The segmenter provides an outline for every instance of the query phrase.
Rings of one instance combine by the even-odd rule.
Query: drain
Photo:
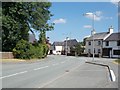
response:
[[[69,72],[69,70],[64,71],[67,72]]]

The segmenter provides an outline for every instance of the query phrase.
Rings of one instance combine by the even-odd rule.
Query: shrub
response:
[[[46,44],[40,44],[34,45],[33,43],[33,45],[26,41],[22,39],[23,40],[21,40],[17,43],[15,48],[13,49],[13,53],[16,58],[25,59],[37,58],[41,58],[46,57],[48,52],[48,48]]]
[[[16,58],[26,59],[30,59],[30,54],[29,51],[31,46],[32,48],[32,45],[28,42],[22,39],[23,40],[21,40],[17,43],[15,48],[13,49],[13,53]]]

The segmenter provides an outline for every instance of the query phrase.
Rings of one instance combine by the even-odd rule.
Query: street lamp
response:
[[[66,55],[67,57],[68,50],[67,41],[69,37],[66,37],[66,50],[65,48]]]
[[[86,13],[82,15],[87,16],[93,15],[92,16],[92,20],[93,18],[92,23],[92,31],[91,31],[93,42],[92,47],[93,45],[92,49],[93,47],[93,62],[94,60],[94,33],[95,31],[94,26],[95,14],[93,13]]]

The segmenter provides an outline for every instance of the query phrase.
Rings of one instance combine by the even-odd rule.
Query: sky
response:
[[[91,31],[93,27],[93,15],[94,17],[94,28],[96,32],[97,33],[104,32],[108,32],[108,28],[112,25],[114,29],[114,32],[118,32],[118,7],[116,3],[110,2],[52,2],[52,7],[50,9],[51,13],[55,15],[53,16],[52,16],[50,21],[48,22],[55,23],[54,30],[50,31],[49,31],[46,33],[49,38],[51,43],[53,43],[55,41],[61,41],[65,40],[66,37],[69,37],[69,39],[77,39],[78,41],[82,41],[85,37],[91,35]],[[88,13],[87,14],[87,15],[84,14]]]

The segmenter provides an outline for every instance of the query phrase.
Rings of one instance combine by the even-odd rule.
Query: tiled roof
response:
[[[76,39],[70,39],[72,40],[67,40],[67,45],[70,46],[74,46],[78,44],[78,43]],[[66,43],[66,39],[64,42]]]
[[[77,41],[76,39],[69,39],[71,40],[67,40],[67,45],[70,46],[74,46],[79,43]],[[53,45],[56,46],[65,46],[66,44],[66,40],[62,42],[54,42]]]
[[[53,45],[56,46],[64,46],[64,42],[54,42]]]
[[[105,41],[116,41],[120,40],[120,32],[118,33],[112,33],[108,38],[107,37]]]
[[[109,33],[110,32],[104,32],[102,33],[98,33],[94,34],[94,40],[104,39]],[[90,37],[85,40],[93,40],[93,37],[91,35]]]

